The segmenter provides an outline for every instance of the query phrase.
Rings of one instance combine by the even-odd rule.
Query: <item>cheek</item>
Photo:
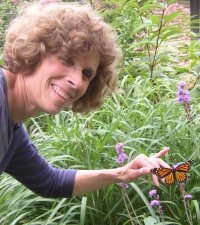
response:
[[[91,82],[85,82],[82,88],[82,91],[80,91],[84,94],[85,94],[89,87],[90,83]]]
[[[78,99],[82,97],[87,91],[89,86],[89,84],[85,84],[79,92],[77,98]]]

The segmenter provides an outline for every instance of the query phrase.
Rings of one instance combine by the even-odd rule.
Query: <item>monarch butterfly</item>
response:
[[[186,174],[190,169],[191,165],[193,162],[193,160],[188,160],[188,161],[178,165],[171,168],[155,168],[151,169],[151,173],[154,174],[155,174],[160,178],[165,178],[165,180],[166,184],[170,185],[174,183],[175,181],[179,183],[184,183],[187,179],[187,174]]]

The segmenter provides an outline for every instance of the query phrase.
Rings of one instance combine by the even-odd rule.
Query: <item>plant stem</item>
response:
[[[152,63],[150,65],[150,78],[152,81],[154,68],[155,67],[156,63],[156,58],[159,45],[159,43],[161,31],[163,27],[163,22],[164,14],[165,10],[163,8],[160,21],[160,26],[159,26],[157,38],[156,43],[154,54]]]
[[[124,203],[128,214],[132,225],[135,225],[129,210],[127,204],[125,197],[125,195],[127,199],[126,193],[127,194],[124,190],[121,190]],[[129,197],[128,198],[129,200]]]
[[[183,184],[179,184],[179,189],[181,193],[183,199],[184,205],[185,210],[187,219],[189,223],[189,225],[193,225],[191,214],[189,211],[189,205],[187,201],[186,203],[187,199],[186,201],[184,197],[185,193],[185,187],[184,189],[185,185],[183,182]]]
[[[183,192],[182,194],[184,205],[185,210],[187,219],[189,223],[189,225],[193,225],[192,218],[191,220],[191,215],[188,209],[189,209],[188,201],[187,203],[186,200],[184,198]]]
[[[184,107],[186,114],[186,118],[191,122],[192,121],[192,117],[190,112],[190,108],[191,108],[189,103],[187,101],[184,106]]]
[[[149,61],[151,61],[151,57],[149,44],[148,43],[146,44],[147,50]],[[139,17],[142,23],[144,24],[144,21],[142,17],[140,11],[139,13]],[[148,35],[148,33],[149,33],[147,29],[146,28],[144,32],[146,32],[144,33]]]
[[[92,7],[93,5],[93,4],[92,0],[89,0],[89,1],[91,5]]]
[[[138,224],[141,224],[137,216],[137,214],[136,214],[132,204],[127,193],[128,192],[123,191],[125,192],[125,195],[128,201],[132,211],[134,215],[137,220]]]

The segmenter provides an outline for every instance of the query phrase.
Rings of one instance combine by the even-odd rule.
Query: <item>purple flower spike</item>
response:
[[[190,102],[190,95],[189,91],[185,89],[186,83],[187,82],[181,81],[178,85],[177,100],[177,101],[181,103],[182,102],[186,103]]]
[[[121,154],[119,154],[116,160],[117,163],[119,164],[123,164],[124,162],[128,157],[123,151]]]
[[[183,98],[183,102],[190,102],[190,96],[189,95],[185,95]]]
[[[150,203],[151,206],[159,206],[160,205],[160,201],[158,200],[152,200]]]
[[[157,190],[155,189],[151,189],[153,190],[149,191],[149,197],[152,197],[157,195]]]
[[[185,194],[184,197],[185,200],[191,200],[192,199],[192,195],[190,194]]]
[[[186,85],[186,82],[185,81],[181,81],[180,83],[179,81],[178,87],[179,89],[183,89]]]
[[[128,157],[126,153],[124,152],[123,145],[122,143],[118,143],[117,145],[116,143],[115,149],[118,156],[116,159],[116,162],[121,165],[123,164]]]
[[[118,155],[119,154],[120,154],[124,152],[123,149],[123,145],[124,147],[123,143],[118,143],[117,145],[116,143],[115,149]]]

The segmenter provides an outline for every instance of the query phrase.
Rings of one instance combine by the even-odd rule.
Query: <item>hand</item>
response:
[[[152,168],[167,167],[169,168],[169,165],[162,160],[161,157],[168,153],[169,149],[169,148],[165,147],[159,152],[150,157],[145,156],[147,155],[141,154],[136,157],[130,162],[124,166],[122,168],[122,178],[123,182],[127,183],[131,182],[141,176],[143,176],[151,173],[152,172],[150,172]],[[159,181],[157,176],[153,174],[152,174],[152,178],[155,185],[158,186],[159,186]]]
[[[98,170],[78,170],[76,174],[73,192],[73,196],[75,196],[102,188],[108,185],[121,182],[124,183],[129,183],[141,176],[143,176],[151,173],[151,169],[156,167],[170,167],[160,158],[169,152],[169,148],[165,148],[151,157],[141,154],[136,157],[130,162],[124,166],[112,169]],[[159,182],[156,175],[152,174],[154,184],[158,186]]]

